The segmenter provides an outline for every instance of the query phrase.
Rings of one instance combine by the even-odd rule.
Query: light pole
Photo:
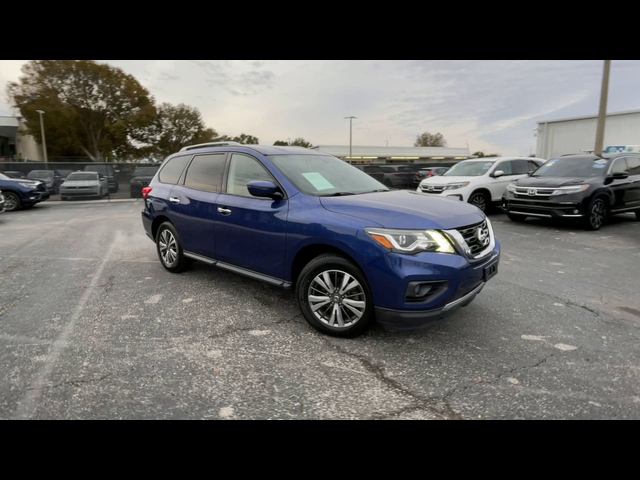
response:
[[[350,151],[349,158],[351,159],[353,156],[352,151],[353,141],[353,120],[358,118],[354,116],[349,116],[351,117],[346,117],[344,118],[350,120]]]
[[[47,151],[45,134],[43,116],[46,113],[42,110],[37,110],[37,112],[40,116],[41,131],[44,156],[45,163],[48,163],[48,156]]]
[[[605,60],[603,77],[601,94],[600,107],[598,119],[597,132],[595,150],[595,155],[601,156],[604,151],[604,142],[608,96],[610,74],[611,64],[611,60]]]

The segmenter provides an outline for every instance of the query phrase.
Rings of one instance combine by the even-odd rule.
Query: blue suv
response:
[[[188,148],[168,158],[148,187],[143,190],[144,208],[142,219],[147,234],[156,244],[160,262],[170,272],[181,273],[195,260],[285,288],[294,288],[304,317],[318,331],[338,337],[354,337],[363,333],[376,321],[392,331],[422,328],[471,303],[498,270],[500,247],[490,222],[477,207],[447,199],[427,197],[413,192],[391,190],[363,172],[335,157],[315,151],[292,147],[245,146],[237,144],[210,144]]]
[[[17,210],[21,208],[29,208],[49,199],[50,195],[47,190],[43,182],[24,179],[14,179],[0,173],[0,189],[4,197],[4,209],[9,212]]]

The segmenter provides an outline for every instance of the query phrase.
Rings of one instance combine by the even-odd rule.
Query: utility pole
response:
[[[353,142],[353,120],[358,118],[354,116],[349,116],[351,117],[346,117],[344,118],[350,120],[350,155],[349,153],[350,160],[353,156],[352,152]]]
[[[608,97],[611,64],[611,60],[605,60],[603,77],[601,94],[600,107],[598,119],[597,132],[595,150],[596,155],[601,156],[604,151],[604,140],[605,132]]]
[[[40,116],[42,143],[45,163],[48,163],[48,157],[46,143],[45,132],[44,127],[43,116],[45,112],[41,110],[37,110],[37,112]]]

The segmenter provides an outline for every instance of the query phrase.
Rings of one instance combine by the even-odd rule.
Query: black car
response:
[[[418,186],[425,178],[430,178],[436,176],[440,176],[447,172],[451,167],[447,166],[448,167],[430,167],[421,169],[417,171],[414,177],[414,186]]]
[[[382,170],[380,166],[372,165],[352,165],[356,168],[360,170],[382,183],[384,183],[385,178],[385,174],[383,170]]]
[[[159,167],[137,167],[134,173],[134,176],[130,182],[130,192],[131,198],[143,198],[142,189],[148,187],[151,182],[158,171]]]
[[[521,222],[528,217],[537,217],[559,219],[579,219],[588,230],[597,230],[601,228],[607,216],[620,213],[634,212],[640,221],[640,154],[618,154],[608,157],[602,157],[594,155],[572,155],[550,160],[532,174],[509,185],[503,199],[503,207],[512,221]]]
[[[64,180],[60,173],[56,170],[33,170],[27,175],[27,179],[37,181],[44,183],[49,193],[54,195],[59,193],[60,187]]]
[[[93,172],[98,173],[102,176],[107,177],[109,186],[109,193],[115,193],[119,191],[119,180],[117,174],[117,172],[112,165],[89,165],[84,168],[84,172]]]

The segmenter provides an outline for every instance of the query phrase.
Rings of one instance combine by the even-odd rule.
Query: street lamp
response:
[[[598,119],[595,152],[596,155],[601,156],[604,151],[604,143],[606,119],[610,75],[611,65],[611,60],[605,60],[601,94],[600,107]]]
[[[353,120],[358,118],[354,116],[349,116],[351,117],[346,117],[344,118],[350,120],[350,151],[349,158],[351,159],[353,156],[352,151],[353,141],[352,143],[353,137]]]
[[[41,132],[42,137],[42,141],[44,156],[45,163],[48,163],[48,156],[47,151],[45,133],[44,128],[43,115],[46,113],[42,110],[37,110],[37,112],[40,116]]]

